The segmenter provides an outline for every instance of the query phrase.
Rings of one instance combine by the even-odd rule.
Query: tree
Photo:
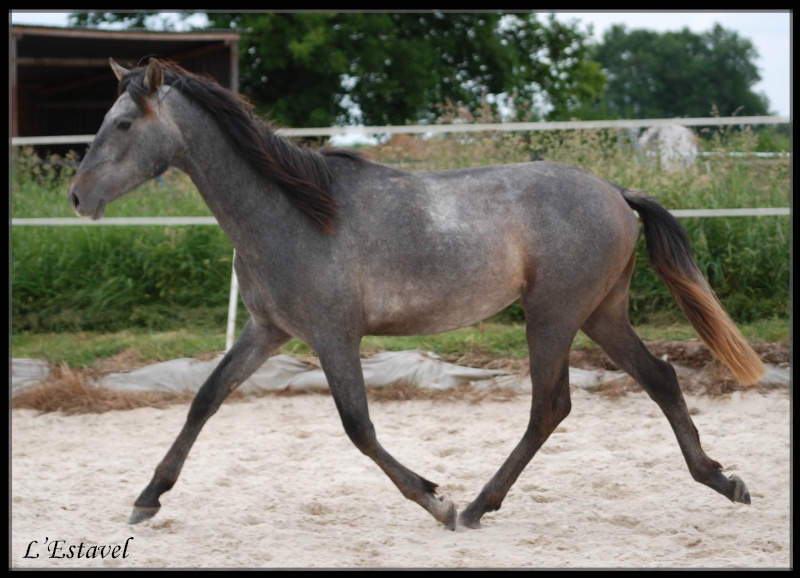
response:
[[[168,30],[174,29],[175,19],[184,19],[192,13],[133,12],[84,12],[80,13],[71,13],[68,18],[70,26],[97,27],[108,24],[118,24],[125,28],[134,29],[145,29]]]
[[[608,77],[604,96],[595,103],[596,108],[604,109],[621,118],[705,117],[715,112],[725,116],[736,114],[753,115],[768,114],[768,101],[766,96],[753,93],[752,86],[761,78],[754,63],[758,55],[751,42],[716,24],[711,31],[700,34],[693,33],[687,28],[677,32],[660,33],[648,30],[627,30],[623,25],[615,25],[604,34],[603,40],[592,53],[592,58],[601,64]]]
[[[604,81],[597,64],[586,62],[586,36],[573,25],[560,24],[551,18],[547,26],[532,15],[428,13],[281,13],[208,14],[212,27],[244,29],[246,33],[241,43],[240,84],[249,98],[270,110],[273,117],[292,126],[320,126],[358,122],[370,125],[433,122],[447,100],[475,109],[487,98],[498,112],[502,101],[512,106],[518,115],[526,114],[537,100],[540,109],[555,115],[585,99],[600,95]]]
[[[554,17],[543,23],[533,14],[471,13],[332,13],[306,12],[298,13],[207,13],[210,27],[243,30],[240,46],[240,89],[276,122],[294,127],[357,123],[376,125],[434,121],[446,102],[460,103],[475,111],[485,100],[499,113],[501,109],[516,118],[550,118],[567,115],[571,109],[589,104],[602,94],[604,78],[597,63],[589,61],[588,35],[575,24],[558,23]],[[142,26],[153,13],[97,13],[82,17],[84,26],[112,22]]]

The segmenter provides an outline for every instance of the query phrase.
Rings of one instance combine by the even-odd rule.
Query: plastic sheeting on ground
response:
[[[11,359],[11,387],[12,393],[33,385],[47,379],[49,375],[49,367],[47,362],[37,359],[21,358]]]
[[[368,387],[380,387],[400,383],[419,388],[443,390],[469,384],[475,387],[500,387],[529,392],[530,386],[529,377],[503,371],[465,367],[442,361],[435,353],[414,351],[385,352],[361,359],[365,382]],[[96,385],[119,391],[157,391],[170,392],[198,390],[221,360],[221,356],[205,361],[187,358],[177,359],[148,366],[128,372],[107,374]],[[246,393],[257,393],[288,390],[322,390],[327,388],[327,380],[317,361],[311,357],[307,361],[287,355],[278,355],[271,358],[241,386],[240,390]],[[47,362],[30,359],[12,359],[12,394],[47,379],[49,372]],[[625,373],[599,370],[586,370],[570,367],[569,372],[570,385],[584,389],[591,390],[627,377]],[[768,365],[768,372],[762,380],[764,384],[788,384],[790,380],[789,370]]]
[[[448,389],[465,383],[488,379],[504,373],[499,371],[476,369],[443,362],[433,354],[416,351],[380,353],[361,360],[366,386],[378,387],[401,382],[414,386],[436,389]],[[106,387],[123,391],[166,391],[197,390],[221,360],[223,356],[200,362],[192,359],[179,359],[146,367],[124,374],[112,374],[105,377],[102,382]],[[271,358],[240,387],[241,392],[257,393],[272,391],[326,389],[328,385],[324,374],[317,363],[304,361],[287,355],[278,355]]]

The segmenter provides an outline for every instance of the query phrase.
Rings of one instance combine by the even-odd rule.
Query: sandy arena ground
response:
[[[187,404],[72,416],[18,409],[11,413],[11,567],[67,568],[72,567],[305,567],[328,568],[402,567],[595,568],[667,567],[784,568],[791,567],[790,389],[687,398],[708,455],[745,480],[752,495],[752,505],[735,504],[691,479],[667,421],[646,394],[635,392],[614,398],[573,388],[573,410],[522,474],[499,511],[485,515],[482,530],[447,531],[417,505],[404,499],[383,473],[348,441],[328,395],[268,396],[224,405],[203,430],[174,489],[163,496],[161,513],[136,527],[126,524],[131,506],[184,422]],[[521,395],[506,400],[460,401],[396,401],[371,403],[371,414],[383,446],[411,469],[435,482],[463,509],[497,469],[521,436],[527,420],[529,397]]]

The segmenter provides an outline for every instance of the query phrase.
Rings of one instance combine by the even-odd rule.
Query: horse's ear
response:
[[[109,63],[117,79],[121,81],[122,79],[129,71],[115,62],[113,58],[109,58]]]
[[[147,90],[152,93],[159,90],[163,82],[163,71],[161,65],[158,60],[150,57],[147,68],[144,83]]]

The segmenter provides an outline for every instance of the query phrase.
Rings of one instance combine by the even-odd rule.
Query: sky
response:
[[[762,80],[753,87],[755,92],[765,94],[769,100],[769,110],[783,116],[789,116],[791,109],[791,32],[792,14],[786,11],[666,12],[605,12],[558,12],[555,17],[562,21],[577,20],[584,29],[592,24],[595,40],[600,41],[604,32],[615,24],[623,24],[629,29],[648,29],[660,32],[676,31],[686,27],[696,33],[707,32],[716,23],[729,30],[736,31],[741,37],[751,41],[759,55],[755,63],[759,70]],[[24,12],[15,10],[11,12],[11,22],[15,24],[66,26],[69,12]]]

